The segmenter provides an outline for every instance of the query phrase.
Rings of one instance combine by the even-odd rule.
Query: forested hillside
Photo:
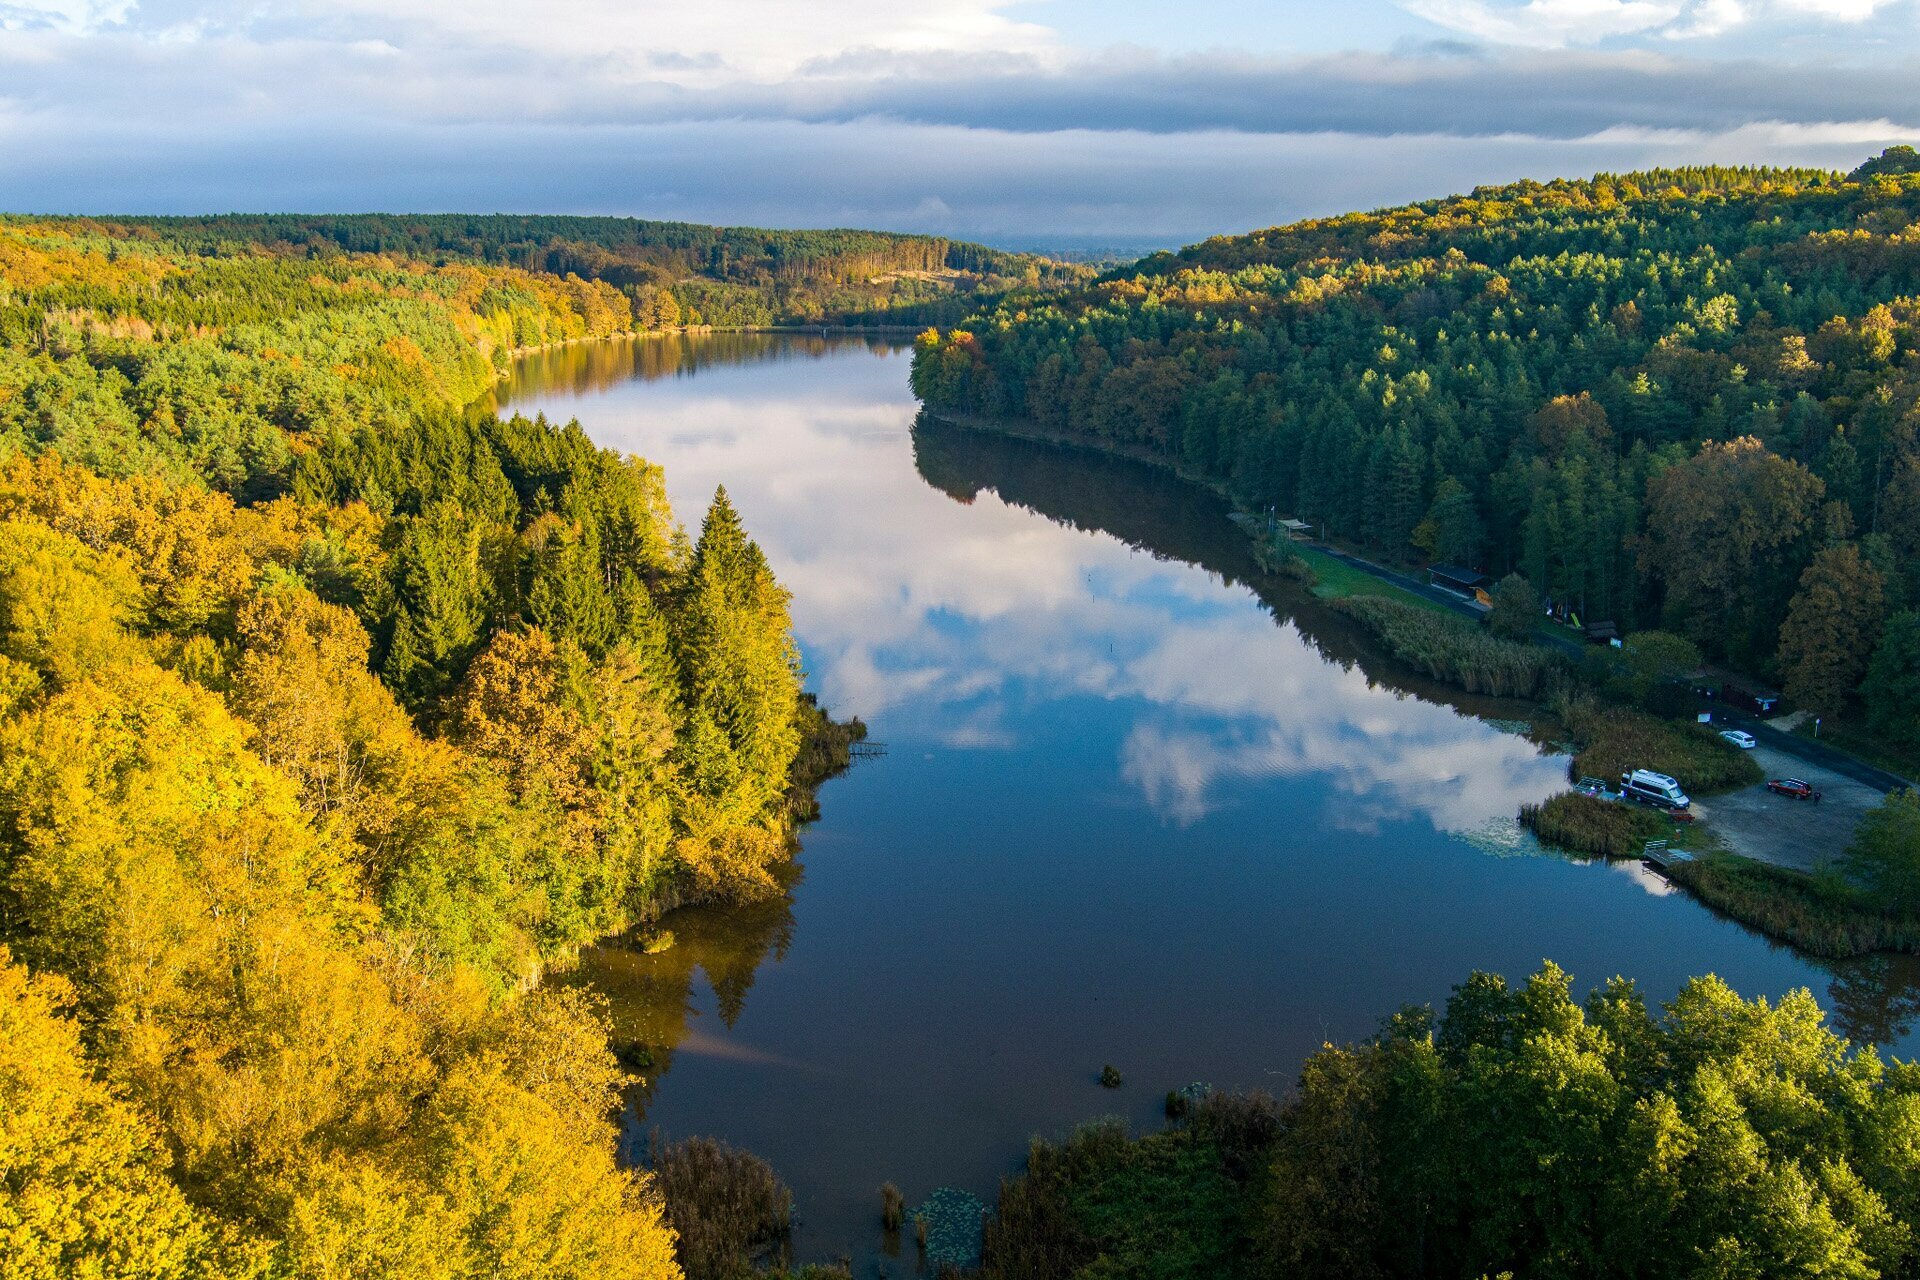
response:
[[[678,902],[772,893],[807,779],[792,777],[803,736],[832,743],[831,727],[802,694],[784,594],[722,490],[691,540],[674,520],[656,467],[594,447],[579,430],[468,409],[509,346],[620,329],[628,299],[612,286],[507,267],[199,250],[96,226],[0,226],[0,1187],[0,1272],[34,1276],[677,1276],[672,1237],[646,1174],[617,1167],[611,1117],[623,1080],[592,1002],[538,984],[582,946]]]
[[[918,323],[956,318],[970,296],[1084,279],[1088,271],[1040,257],[935,237],[857,230],[774,230],[615,218],[536,215],[282,215],[111,218],[111,226],[158,237],[198,254],[218,254],[246,245],[309,257],[370,254],[441,264],[462,261],[606,283],[628,297],[637,321],[648,329],[683,324],[730,327],[821,323]]]
[[[1920,746],[1920,613],[1920,233],[1920,162],[1899,148],[1850,175],[1800,170],[1702,168],[1506,186],[1399,208],[1307,222],[1155,256],[1048,301],[1012,300],[919,343],[914,388],[935,411],[1030,420],[1052,431],[1154,455],[1229,488],[1242,503],[1323,525],[1330,536],[1400,562],[1466,562],[1500,576],[1514,570],[1586,619],[1684,632],[1716,657],[1785,683],[1792,699],[1830,714],[1860,695],[1881,731]]]

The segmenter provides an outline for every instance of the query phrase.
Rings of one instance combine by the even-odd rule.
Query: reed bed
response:
[[[1568,850],[1605,857],[1628,857],[1641,853],[1646,841],[1663,838],[1670,833],[1670,822],[1654,811],[1570,791],[1555,795],[1542,804],[1521,806],[1518,820],[1543,841]]]
[[[658,1190],[664,1198],[670,1222],[678,1235],[677,1253],[688,1280],[731,1280],[752,1270],[755,1261],[779,1250],[791,1230],[792,1193],[763,1159],[713,1139],[697,1137],[662,1146],[656,1134],[652,1159]]]
[[[1492,636],[1471,623],[1450,614],[1378,596],[1358,595],[1329,600],[1331,606],[1360,622],[1397,658],[1427,675],[1476,694],[1526,698],[1538,696],[1555,662],[1547,653],[1533,646]]]
[[[1032,1142],[1024,1175],[1002,1181],[996,1213],[987,1220],[983,1280],[1023,1280],[1055,1276],[1205,1277],[1228,1280],[1245,1274],[1238,1261],[1260,1220],[1249,1215],[1244,1189],[1256,1183],[1268,1168],[1281,1123],[1279,1107],[1270,1096],[1206,1094],[1193,1100],[1188,1124],[1137,1140],[1130,1140],[1125,1122],[1113,1118],[1084,1125],[1063,1143]]]
[[[1719,738],[1717,733],[1691,723],[1666,721],[1630,708],[1602,705],[1592,697],[1577,695],[1560,699],[1552,709],[1582,748],[1571,765],[1574,776],[1594,776],[1616,787],[1622,774],[1634,769],[1650,769],[1674,776],[1690,794],[1704,794],[1750,786],[1762,780],[1762,773],[1749,754]]]
[[[1710,906],[1740,922],[1801,949],[1826,958],[1843,959],[1879,951],[1920,951],[1920,917],[1887,912],[1872,904],[1837,875],[1812,876],[1732,856],[1715,856],[1673,866],[1667,875]]]

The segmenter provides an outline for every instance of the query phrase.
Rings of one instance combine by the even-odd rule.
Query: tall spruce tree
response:
[[[748,537],[723,487],[717,490],[693,550],[681,595],[679,624],[674,633],[687,721],[676,748],[677,762],[690,791],[687,830],[681,841],[682,856],[698,879],[774,888],[765,869],[779,854],[785,818],[782,806],[799,734],[796,718],[800,676],[787,613],[787,593],[776,583],[760,549]]]
[[[434,502],[419,516],[407,520],[392,562],[394,611],[382,675],[408,705],[416,711],[429,707],[451,689],[485,643],[495,588],[484,555],[485,531],[482,524],[451,502]]]

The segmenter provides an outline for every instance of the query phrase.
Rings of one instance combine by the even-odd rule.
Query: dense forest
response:
[[[509,346],[621,329],[627,300],[612,285],[506,267],[200,249],[94,225],[11,223],[0,229],[0,1273],[25,1276],[677,1276],[673,1234],[647,1174],[617,1166],[612,1115],[625,1083],[592,999],[539,983],[586,944],[681,902],[774,896],[808,784],[844,755],[844,734],[803,696],[783,591],[722,490],[690,538],[670,512],[658,468],[593,446],[578,429],[471,409]]]
[[[1783,684],[1793,702],[1826,714],[1859,707],[1883,736],[1920,748],[1920,243],[1920,156],[1900,147],[1848,174],[1801,170],[1698,168],[1508,186],[1369,213],[1311,221],[1156,255],[1047,300],[1009,299],[952,329],[924,334],[915,357],[914,389],[937,412],[1026,421],[1057,434],[1151,456],[1223,486],[1248,507],[1301,518],[1337,539],[1398,563],[1453,562],[1525,577],[1541,595],[1586,620],[1681,632],[1714,658]]]
[[[156,237],[194,254],[218,256],[249,247],[307,258],[367,254],[442,265],[458,262],[514,267],[526,272],[603,283],[628,297],[636,323],[651,330],[686,324],[731,327],[835,323],[940,323],[964,313],[970,299],[1086,278],[1087,271],[1040,257],[926,236],[855,230],[768,230],[604,217],[517,215],[234,215],[207,217],[121,217],[105,221],[126,234]]]
[[[296,452],[322,436],[450,415],[482,395],[517,349],[702,323],[734,325],[892,317],[924,318],[926,300],[1014,282],[974,271],[1010,270],[1040,278],[1041,262],[943,242],[866,233],[740,233],[620,220],[364,217],[101,221],[0,218],[0,440],[29,452],[51,451],[107,475],[158,474],[177,481],[199,480],[247,502],[291,492]],[[553,238],[577,221],[616,247],[577,257],[577,243]],[[948,278],[868,284],[871,273],[928,272],[930,262]],[[706,246],[719,268],[697,268],[682,259]]]

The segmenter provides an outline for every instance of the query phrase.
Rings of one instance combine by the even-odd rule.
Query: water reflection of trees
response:
[[[1877,954],[1832,964],[1833,980],[1828,989],[1833,1021],[1841,1032],[1857,1042],[1891,1043],[1909,1034],[1920,1015],[1920,956],[1901,954]]]
[[[1358,666],[1371,683],[1482,717],[1512,715],[1514,703],[1466,695],[1426,679],[1379,654],[1368,637],[1343,616],[1325,608],[1295,582],[1262,571],[1244,534],[1227,518],[1231,507],[1221,496],[1148,464],[1078,448],[1010,437],[957,425],[921,414],[912,431],[916,469],[926,482],[960,503],[971,503],[983,490],[1070,528],[1107,534],[1161,559],[1190,563],[1252,590],[1281,623],[1291,623],[1322,656],[1347,668]],[[1834,1024],[1856,1042],[1890,1043],[1906,1036],[1920,1018],[1920,955],[1873,955],[1830,965],[1829,1003]]]
[[[794,893],[803,878],[800,863],[794,862],[781,874],[782,892],[776,897],[743,904],[690,906],[669,912],[656,927],[588,949],[579,968],[561,978],[562,982],[595,991],[607,999],[612,1042],[640,1079],[631,1093],[627,1140],[636,1141],[655,1089],[672,1068],[675,1052],[697,1028],[696,971],[704,975],[714,994],[715,1011],[730,1030],[741,1016],[761,963],[784,959],[792,939]],[[672,933],[672,945],[651,955],[638,944],[662,930]]]
[[[495,393],[495,408],[510,408],[515,400],[556,395],[583,396],[605,392],[622,383],[692,375],[709,368],[803,359],[820,359],[857,342],[880,354],[900,348],[901,336],[864,336],[810,332],[713,332],[689,334],[669,333],[569,344],[527,353],[515,361],[509,380]]]
[[[1232,504],[1216,493],[1147,463],[1078,447],[1017,438],[960,426],[922,413],[912,426],[915,466],[927,483],[961,503],[969,503],[983,490],[1069,528],[1105,534],[1159,559],[1194,565],[1252,591],[1280,624],[1291,624],[1321,657],[1346,669],[1358,668],[1370,684],[1488,719],[1514,716],[1514,701],[1468,694],[1422,676],[1384,654],[1354,621],[1329,608],[1294,580],[1263,571],[1245,534],[1229,518]]]

